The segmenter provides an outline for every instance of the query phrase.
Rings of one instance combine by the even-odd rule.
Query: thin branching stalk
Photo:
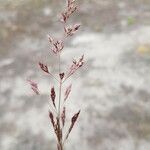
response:
[[[65,82],[80,68],[83,66],[84,60],[83,62],[84,56],[83,54],[78,60],[74,59],[71,64],[70,68],[65,72],[64,73],[61,69],[61,53],[63,52],[64,48],[64,44],[67,38],[71,37],[72,36],[77,32],[80,27],[80,24],[68,25],[68,21],[69,19],[77,10],[76,0],[67,0],[67,5],[65,9],[61,14],[60,22],[61,21],[62,22],[63,30],[64,30],[63,37],[59,39],[54,38],[50,35],[48,35],[49,42],[50,44],[51,50],[58,58],[58,76],[56,77],[50,72],[48,67],[46,64],[39,62],[39,66],[41,70],[47,74],[48,74],[57,81],[59,89],[57,94],[53,85],[51,88],[50,93],[50,103],[49,118],[56,136],[57,142],[57,150],[64,150],[64,146],[67,139],[68,139],[71,132],[79,116],[80,112],[80,110],[72,116],[69,127],[66,133],[64,133],[64,126],[66,126],[66,108],[65,104],[69,97],[71,91],[72,85],[71,83],[65,90],[65,92],[63,95],[62,91],[64,83]],[[40,94],[40,90],[39,89],[37,83],[34,82],[30,80],[28,80],[30,84],[33,91],[38,95]],[[58,95],[58,97],[55,96]],[[58,105],[55,104],[58,103]]]
[[[60,77],[59,86],[59,97],[58,110],[58,117],[57,115],[59,124],[59,130],[58,128],[59,131],[61,135],[63,131],[62,130],[60,127],[60,118],[61,104],[61,100],[62,86],[62,80]],[[59,76],[61,73],[61,55],[59,51],[58,55],[59,61],[58,60],[59,66]],[[58,150],[61,149],[59,150],[63,150],[62,139],[62,135],[59,141]]]
[[[58,111],[58,116],[60,120],[60,109],[61,99],[62,85],[62,79],[60,77],[59,86],[59,98]],[[59,76],[61,73],[61,55],[59,51],[58,58],[59,56],[59,62],[58,60],[59,66]]]

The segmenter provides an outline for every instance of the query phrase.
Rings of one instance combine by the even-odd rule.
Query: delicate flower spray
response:
[[[78,60],[73,60],[71,65],[67,72],[63,72],[61,69],[61,53],[63,53],[64,46],[65,40],[69,37],[74,35],[79,28],[81,24],[68,25],[68,21],[71,16],[77,9],[76,0],[67,0],[67,4],[66,8],[61,14],[60,22],[61,21],[62,22],[64,31],[63,36],[61,39],[56,39],[54,38],[50,35],[48,35],[49,42],[50,44],[51,50],[58,59],[58,65],[59,69],[58,74],[57,76],[54,76],[49,70],[47,65],[42,63],[43,62],[39,62],[39,66],[41,70],[52,77],[57,81],[59,87],[58,94],[55,90],[55,86],[51,87],[50,94],[50,103],[49,118],[55,133],[57,141],[57,149],[60,150],[64,150],[64,145],[70,134],[79,116],[80,112],[80,110],[76,113],[75,113],[71,119],[70,125],[68,130],[64,133],[64,128],[66,124],[66,108],[65,103],[68,98],[69,94],[70,94],[72,85],[69,85],[66,89],[63,95],[62,93],[62,89],[64,84],[79,68],[83,66],[83,62],[84,56],[83,54]],[[38,95],[40,94],[40,91],[38,87],[37,83],[34,82],[30,80],[28,80],[30,84],[33,91]]]

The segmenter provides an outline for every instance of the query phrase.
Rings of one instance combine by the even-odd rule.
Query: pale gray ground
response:
[[[85,67],[74,76],[72,81],[73,85],[73,89],[68,104],[68,118],[81,107],[82,112],[79,120],[71,135],[69,142],[67,143],[66,150],[140,150],[150,150],[150,0],[86,0],[79,3],[80,7],[79,14],[73,17],[72,21],[77,21],[82,23],[82,29],[77,35],[69,41],[63,54],[62,63],[63,67],[68,67],[72,59],[79,56],[84,53],[86,57]],[[59,12],[63,9],[62,1],[48,0],[43,1],[37,0],[15,1],[7,0],[0,0],[0,150],[55,150],[55,141],[48,117],[48,93],[54,82],[40,71],[37,64],[39,60],[43,61],[49,64],[50,68],[53,72],[57,72],[57,60],[49,52],[48,42],[46,36],[49,33],[57,35],[61,32],[61,24],[57,22]],[[27,78],[37,81],[43,94],[39,96],[34,95],[26,81]]]

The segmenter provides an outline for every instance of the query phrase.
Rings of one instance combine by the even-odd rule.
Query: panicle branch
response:
[[[77,1],[75,0],[67,0],[67,7],[64,12],[62,12],[60,21],[64,23],[68,22],[67,21],[73,13],[77,10],[77,6],[75,2]]]
[[[79,24],[74,24],[76,25],[69,26],[65,26],[64,29],[66,36],[66,37],[71,36],[73,36],[76,32],[77,30],[78,32],[78,28],[79,29],[81,25]]]
[[[64,127],[66,118],[66,108],[64,106],[63,109],[61,117],[63,127]]]
[[[27,80],[31,86],[31,88],[38,96],[40,94],[39,89],[37,83],[33,82],[35,81]]]
[[[71,91],[72,85],[71,83],[66,89],[65,94],[64,101],[66,101]]]
[[[80,112],[80,110],[72,117],[71,122],[71,124],[66,136],[64,140],[64,142],[67,140],[74,126],[74,125],[76,122],[79,116]]]
[[[77,61],[78,60],[73,60],[73,62],[70,68],[69,69],[68,73],[67,73],[65,78],[63,82],[66,80],[72,75],[80,68],[82,67],[84,63],[83,58],[84,60],[84,55],[82,55],[80,59]]]
[[[55,100],[56,96],[54,87],[52,87],[51,90],[51,99],[54,107],[56,108]]]
[[[48,36],[49,42],[51,45],[51,49],[54,54],[58,54],[59,53],[63,50],[64,46],[64,42],[61,40],[56,40],[49,35]]]
[[[49,71],[47,65],[43,64],[44,63],[39,62],[39,65],[41,69],[45,72],[49,74]]]

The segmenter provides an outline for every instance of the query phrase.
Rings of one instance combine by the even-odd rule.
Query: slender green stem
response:
[[[61,99],[62,85],[62,81],[60,77],[59,86],[59,96],[58,109],[58,117],[59,125],[59,129],[58,129],[60,134],[62,134],[62,130],[60,126],[60,117],[61,113],[60,115],[61,111]],[[59,138],[58,144],[59,150],[63,150],[62,138],[62,136],[60,140]],[[58,55],[59,59],[58,57],[59,61],[59,76],[61,72],[61,60],[60,51]]]
[[[60,109],[61,105],[60,107],[61,103],[61,93],[62,89],[61,91],[62,87],[62,82],[60,80],[59,91],[59,98],[58,111],[58,116],[60,119],[60,113],[61,107]]]
[[[61,107],[60,109],[61,101],[61,96],[62,86],[62,82],[60,78],[59,85],[59,97],[58,110],[58,118],[60,118],[60,111]],[[59,54],[58,58],[59,56],[59,75],[61,72],[61,57],[59,52],[58,56]]]

